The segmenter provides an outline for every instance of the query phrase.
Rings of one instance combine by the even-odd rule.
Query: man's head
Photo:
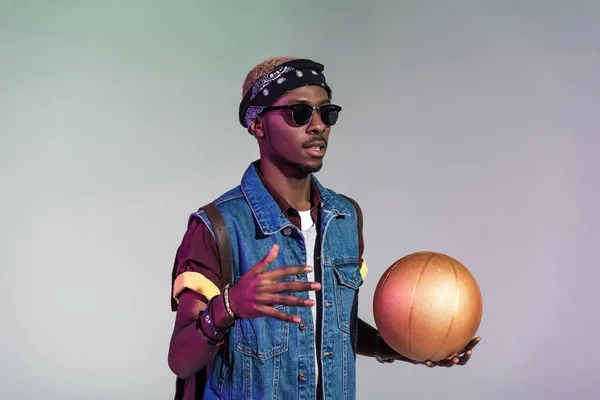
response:
[[[322,65],[309,60],[292,57],[269,58],[255,67],[248,73],[243,86],[243,97],[240,107],[240,122],[258,141],[261,157],[274,164],[286,174],[301,177],[320,170],[327,145],[331,126],[336,122],[338,113],[342,109],[331,104],[331,90],[325,80]]]

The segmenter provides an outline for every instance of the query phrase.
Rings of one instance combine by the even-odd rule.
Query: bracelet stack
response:
[[[196,330],[198,330],[202,333],[206,340],[209,345],[214,346],[221,346],[224,342],[224,336],[226,332],[216,327],[213,323],[212,312],[212,308],[214,297],[207,303],[205,310],[199,310],[196,320]],[[203,319],[211,332],[209,335],[204,329],[202,323]]]
[[[216,326],[214,318],[213,307],[215,304],[215,299],[220,295],[216,295],[208,301],[205,309],[199,311],[196,320],[196,330],[199,330],[203,335],[210,346],[219,346],[224,343],[224,339],[228,329],[222,329]],[[221,296],[224,310],[228,317],[234,321],[238,319],[238,318],[232,310],[229,301],[229,289],[231,285],[227,284],[223,289]],[[210,332],[206,332],[202,322],[203,319]]]

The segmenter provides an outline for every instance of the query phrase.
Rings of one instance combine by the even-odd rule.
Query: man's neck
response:
[[[269,183],[275,190],[281,196],[295,209],[299,211],[305,211],[310,209],[311,203],[310,201],[311,179],[310,175],[300,178],[288,176],[273,164],[261,158],[260,165],[260,173]]]

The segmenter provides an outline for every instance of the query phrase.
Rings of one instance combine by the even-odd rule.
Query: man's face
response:
[[[262,158],[266,158],[280,169],[285,175],[301,178],[311,173],[317,172],[321,169],[329,138],[330,128],[325,125],[317,111],[313,111],[312,118],[309,123],[303,126],[297,126],[293,123],[291,110],[272,110],[260,116],[257,122],[258,132],[257,136]],[[277,100],[272,106],[285,106],[302,103],[317,107],[325,105],[330,103],[326,90],[317,86],[304,86],[290,91]]]

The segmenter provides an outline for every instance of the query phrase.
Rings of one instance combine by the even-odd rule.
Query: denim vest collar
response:
[[[268,235],[275,233],[287,226],[292,226],[292,224],[280,210],[277,204],[265,187],[259,177],[256,168],[257,160],[248,167],[243,176],[241,184],[241,189],[256,219],[260,229],[263,234]],[[346,206],[334,197],[324,188],[312,173],[311,178],[315,183],[321,199],[322,212],[331,213],[333,216],[342,215],[350,216],[350,213]]]

